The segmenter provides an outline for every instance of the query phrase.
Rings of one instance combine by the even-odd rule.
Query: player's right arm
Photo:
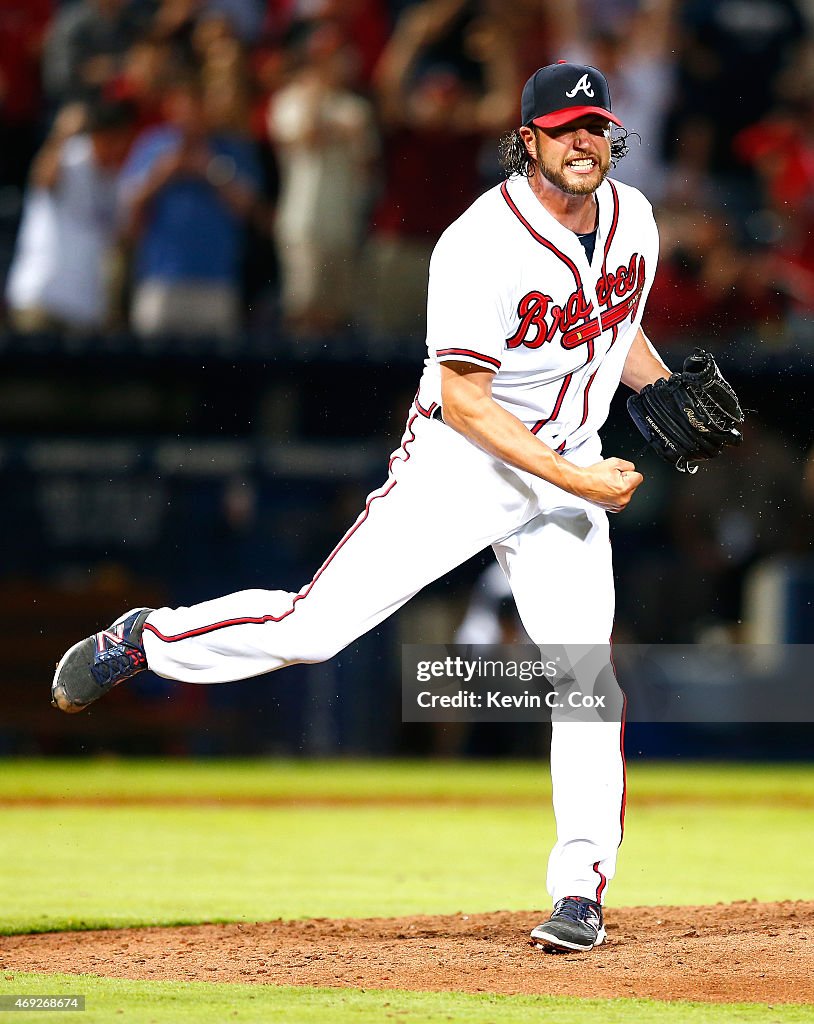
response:
[[[491,392],[492,372],[472,363],[447,361],[441,364],[442,402],[444,422],[489,454],[518,469],[528,472],[611,512],[619,512],[626,507],[643,478],[635,469],[634,464],[617,458],[606,459],[588,467],[579,467],[566,460],[528,430],[522,422],[494,401]]]
[[[32,162],[30,180],[35,187],[52,190],[58,185],[62,170],[62,159],[66,141],[84,129],[86,117],[84,106],[78,103],[71,103],[62,108],[56,117],[50,133]]]

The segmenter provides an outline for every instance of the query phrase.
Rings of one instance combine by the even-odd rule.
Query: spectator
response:
[[[177,82],[167,94],[167,123],[139,136],[121,177],[121,198],[125,234],[134,246],[134,284],[130,324],[138,335],[149,338],[165,334],[215,337],[234,340],[240,325],[240,275],[246,221],[254,210],[259,172],[250,142],[236,134],[213,131],[199,80],[190,78]]]
[[[799,318],[801,326],[814,314],[814,101],[810,97],[811,79],[803,78],[803,92],[796,100],[740,133],[735,140],[736,150],[744,163],[753,165],[763,186],[764,216],[775,233],[776,246],[772,260],[772,272],[782,291],[789,297],[794,315]],[[810,336],[810,330],[800,331],[800,340]]]
[[[577,0],[575,6],[584,24],[590,27],[590,32],[607,33],[616,33],[622,23],[640,11],[642,7],[647,5],[647,0]],[[558,16],[563,16],[563,5],[558,3],[554,0]]]
[[[476,644],[492,645],[499,644],[532,643],[522,625],[507,577],[499,563],[494,562],[480,574],[472,590],[464,618],[455,634],[454,643],[463,645]]]
[[[513,121],[517,87],[510,43],[499,31],[479,34],[475,57],[486,86],[480,88],[469,82],[460,68],[448,63],[420,63],[467,15],[462,0],[429,0],[407,10],[399,22],[377,70],[376,81],[380,116],[386,133],[384,189],[375,212],[370,247],[370,285],[365,299],[369,327],[376,334],[416,335],[423,331],[429,255],[443,229],[474,200],[480,190],[479,155],[484,138],[494,138]]]
[[[581,23],[578,7],[574,4],[563,5],[559,28],[562,38],[562,56],[572,61],[602,68],[609,82],[614,110],[629,132],[637,134],[630,141],[628,153],[613,173],[614,178],[643,190],[651,202],[658,203],[664,190],[665,170],[662,152],[666,120],[672,95],[674,71],[670,42],[675,33],[673,21],[674,0],[655,0],[645,7],[627,12],[619,11],[614,22],[606,21],[601,29],[593,27],[586,44],[582,42],[579,34]]]
[[[116,178],[132,138],[132,110],[125,104],[100,102],[86,111],[80,104],[67,107],[58,116],[50,136],[34,161],[15,253],[6,288],[11,320],[17,329],[24,332],[51,329],[95,330],[105,326],[108,308],[105,262],[116,232]]]
[[[227,19],[235,36],[247,45],[256,41],[260,37],[264,15],[265,0],[207,0],[204,13],[222,17]]]
[[[236,34],[231,21],[226,15],[208,7],[196,19],[192,33],[191,41],[197,63],[201,66],[209,64],[214,65],[219,69],[227,68],[231,71],[243,61],[243,45]]]
[[[265,44],[254,49],[249,56],[251,89],[252,93],[251,116],[251,132],[256,142],[271,148],[268,138],[268,112],[271,99],[286,81],[286,55],[283,48],[270,44]]]
[[[53,0],[27,0],[26,4],[17,0],[0,0],[0,187],[11,186],[21,190],[25,183],[30,163],[39,143],[37,134],[41,118],[40,58],[45,32],[52,13]]]
[[[266,103],[258,116],[255,104],[253,68],[229,20],[208,10],[198,21],[193,37],[193,43],[201,65],[201,75],[210,130],[217,134],[233,135],[249,140],[260,167],[259,194],[247,224],[242,271],[242,305],[251,314],[246,326],[262,329],[270,323],[277,324],[278,262],[271,228],[273,200],[277,192],[277,167],[266,127]]]
[[[279,288],[280,274],[276,243],[273,236],[273,213],[279,193],[279,163],[269,135],[268,114],[272,97],[288,80],[287,55],[283,47],[267,42],[253,49],[248,55],[249,97],[249,130],[262,171],[262,195],[255,222],[248,238],[244,272],[244,303],[249,313],[248,326],[251,331],[268,335],[270,327],[275,329],[279,322]]]
[[[332,24],[324,24],[314,30],[306,45],[304,64],[270,102],[268,123],[270,137],[276,148],[282,178],[276,218],[276,234],[282,273],[282,307],[287,328],[296,332],[332,331],[348,325],[356,283],[355,274],[373,160],[377,150],[372,104],[349,90],[349,52],[341,34]]]
[[[248,137],[250,133],[250,77],[243,47],[234,32],[228,18],[213,12],[206,12],[197,22],[193,36],[193,44],[200,73],[209,128],[217,134],[222,133]]]
[[[744,179],[744,168],[733,152],[732,141],[743,128],[760,119],[774,106],[779,80],[784,69],[793,63],[798,48],[806,39],[806,25],[796,0],[689,0],[683,5],[680,62],[680,87],[677,106],[676,151],[678,156],[691,135],[693,147],[702,143],[706,167],[731,185],[733,179]]]
[[[331,21],[338,27],[353,50],[354,70],[363,86],[368,90],[376,67],[387,42],[390,29],[391,17],[386,0],[323,0],[319,14],[323,22]]]
[[[727,625],[737,634],[737,623],[742,619],[743,585],[754,562],[798,547],[797,527],[800,521],[801,454],[788,439],[765,426],[752,414],[741,446],[734,447],[707,469],[703,465],[695,476],[669,478],[672,494],[667,504],[670,541],[664,550],[639,560],[631,575],[639,598],[634,617],[643,642],[693,643],[708,625]]]
[[[165,43],[170,47],[174,64],[179,70],[189,72],[196,68],[195,51],[193,39],[198,20],[203,8],[203,0],[158,0],[158,6],[151,23],[151,35],[157,40]]]
[[[267,39],[291,45],[310,33],[313,27],[330,23],[340,31],[352,51],[355,76],[367,92],[372,79],[375,68],[388,39],[391,24],[394,19],[393,0],[267,0],[265,31]]]
[[[559,0],[515,0],[508,4],[503,0],[480,0],[486,20],[511,41],[512,52],[515,58],[518,82],[523,82],[540,67],[561,58],[558,43],[558,28],[561,22],[565,5]],[[602,6],[607,9],[611,0],[601,0]]]
[[[170,50],[167,44],[150,38],[144,38],[136,41],[125,54],[121,73],[107,86],[106,95],[131,102],[135,111],[137,133],[163,123],[163,100],[170,69]]]
[[[648,329],[667,339],[677,340],[688,334],[724,336],[778,320],[783,313],[784,301],[773,284],[767,255],[759,250],[750,250],[739,244],[735,231],[720,213],[682,204],[663,208],[660,215],[660,261],[652,291],[647,320]]]
[[[61,8],[50,29],[43,58],[43,77],[46,91],[53,102],[60,103],[72,99],[82,99],[104,88],[120,72],[123,58],[132,43],[144,33],[147,27],[147,11],[142,5],[124,0],[80,0]]]

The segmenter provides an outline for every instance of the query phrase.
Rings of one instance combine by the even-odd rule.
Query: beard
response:
[[[555,167],[542,161],[538,164],[541,174],[554,186],[565,193],[573,196],[586,195],[595,192],[602,183],[607,175],[610,168],[610,155],[603,163],[601,157],[597,157],[599,163],[589,175],[583,175],[567,178],[563,166]]]

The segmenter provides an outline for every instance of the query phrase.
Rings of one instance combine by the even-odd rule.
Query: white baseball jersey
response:
[[[599,211],[597,236],[591,265],[576,234],[563,226],[539,203],[526,177],[516,177],[486,192],[441,236],[430,263],[427,336],[429,354],[418,395],[420,409],[434,411],[441,402],[439,362],[468,361],[494,371],[492,397],[555,450],[566,454],[598,431],[604,423],[655,274],[658,252],[658,235],[650,204],[638,190],[607,179],[595,193]]]

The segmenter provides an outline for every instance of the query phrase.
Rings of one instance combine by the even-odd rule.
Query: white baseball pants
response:
[[[607,644],[612,630],[614,594],[607,516],[602,510],[526,473],[516,471],[481,451],[446,425],[413,406],[400,447],[392,454],[387,482],[368,497],[363,511],[311,580],[296,594],[280,591],[248,590],[190,607],[159,609],[149,615],[142,636],[150,669],[162,677],[193,683],[227,682],[258,675],[296,663],[327,660],[398,609],[425,586],[491,544],[509,580],[526,632],[535,644]],[[554,901],[568,895],[601,900],[613,874],[621,836],[624,801],[624,765],[619,722],[565,723],[553,724],[551,770],[558,839],[550,857],[547,886]],[[578,464],[589,464],[600,458],[597,438],[567,456]]]

